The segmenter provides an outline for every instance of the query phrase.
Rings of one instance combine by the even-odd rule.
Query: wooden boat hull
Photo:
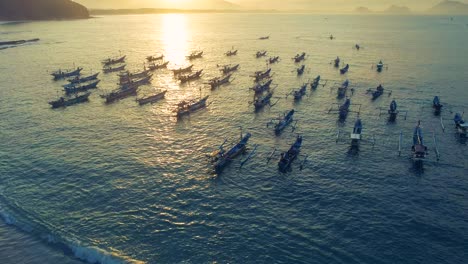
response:
[[[137,100],[139,104],[139,105],[143,105],[151,103],[153,103],[164,98],[166,93],[167,93],[167,90],[164,91],[155,95],[144,98],[143,98]]]
[[[81,103],[86,102],[89,100],[89,97],[91,93],[86,93],[86,94],[78,96],[74,98],[67,100],[66,100],[62,97],[61,99],[54,101],[49,102],[52,108],[56,108],[65,107]]]

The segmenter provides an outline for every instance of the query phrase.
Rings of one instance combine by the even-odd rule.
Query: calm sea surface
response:
[[[446,17],[352,16],[332,16],[276,14],[170,14],[166,15],[113,16],[77,21],[0,24],[0,40],[41,38],[39,43],[0,50],[0,213],[4,221],[0,225],[0,263],[75,263],[77,257],[89,262],[200,263],[466,263],[468,256],[468,192],[467,145],[456,137],[451,112],[468,110],[468,17],[457,17],[451,22]],[[59,110],[51,110],[47,102],[61,96],[61,82],[54,82],[49,75],[53,70],[82,66],[85,74],[101,71],[100,61],[110,56],[127,55],[128,69],[141,71],[146,55],[164,53],[172,68],[188,65],[185,56],[195,49],[204,50],[206,56],[193,62],[195,69],[205,69],[202,80],[179,86],[169,69],[155,72],[151,86],[140,87],[140,96],[162,89],[168,90],[165,100],[140,108],[133,97],[106,106],[100,95],[118,87],[116,74],[100,74],[101,82],[90,98],[90,102]],[[339,102],[331,87],[348,78],[356,90],[350,100],[360,105],[364,137],[376,139],[376,146],[363,145],[359,155],[347,155],[349,140],[335,144],[337,130],[350,131],[356,115],[350,114],[346,123],[337,124],[337,114],[326,114],[331,105]],[[250,146],[258,145],[257,155],[240,170],[240,158],[233,161],[218,178],[212,174],[206,156],[226,139],[238,140],[240,126],[252,134]],[[266,69],[265,59],[255,59],[255,52],[263,49],[282,58],[273,68],[276,97],[281,97],[277,104],[255,114],[251,102],[252,72]],[[431,158],[435,160],[432,132],[436,134],[441,158],[439,163],[426,163],[424,172],[415,170],[408,159],[413,126],[420,119]],[[278,173],[276,158],[267,165],[266,158],[275,147],[285,152],[293,142],[298,132],[304,139],[302,154],[310,156],[302,172],[297,161],[288,174]],[[202,95],[210,95],[208,108],[178,121],[172,111],[179,100],[200,96],[200,87]],[[212,91],[203,83],[220,74],[216,64],[239,63],[241,67],[232,84]],[[290,127],[278,138],[266,122],[292,108],[296,110],[297,129],[292,133]],[[328,82],[296,104],[287,93],[320,74]],[[401,114],[395,124],[387,124],[385,117],[379,117],[379,107],[387,108],[392,98],[396,99],[401,109],[409,111],[406,121]],[[439,95],[444,105],[445,134],[430,107],[434,95]],[[297,77],[292,57],[302,51],[308,53],[304,77]],[[364,91],[381,83],[393,93],[372,101]],[[329,64],[338,55],[351,66],[348,75],[342,75]],[[370,67],[382,59],[389,69],[379,73]],[[404,136],[403,153],[398,157],[398,135],[401,130]],[[223,54],[232,48],[240,50],[238,56],[227,57]],[[359,52],[352,48],[357,42],[363,47]],[[262,35],[270,35],[270,40],[257,40]]]

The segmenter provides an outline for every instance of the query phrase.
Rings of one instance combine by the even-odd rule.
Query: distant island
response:
[[[32,20],[50,20],[73,19],[84,19],[89,18],[89,13],[87,8],[82,5],[69,0],[0,0],[0,20],[3,21]]]
[[[393,5],[382,11],[373,11],[366,7],[359,7],[354,10],[355,13],[364,14],[392,14],[396,15],[411,14],[412,12],[408,7],[404,6],[399,6]]]
[[[440,3],[428,10],[428,13],[433,14],[456,15],[459,14],[468,14],[468,4],[456,1],[449,1],[447,0]]]

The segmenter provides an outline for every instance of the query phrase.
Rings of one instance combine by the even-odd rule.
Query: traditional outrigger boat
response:
[[[123,85],[128,83],[135,79],[148,77],[151,71],[150,69],[145,69],[144,71],[131,73],[128,71],[123,72],[118,75],[119,77],[119,84]]]
[[[232,72],[237,71],[240,65],[241,64],[237,64],[235,65],[227,65],[221,66],[223,67],[219,70],[224,74],[227,74]]]
[[[415,166],[419,168],[422,168],[423,164],[423,162],[428,154],[428,149],[424,144],[422,131],[420,125],[420,121],[418,121],[418,123],[414,130],[413,135],[413,144],[411,149],[412,151],[412,159]]]
[[[55,78],[53,79],[57,80],[69,77],[75,76],[79,76],[81,71],[84,69],[79,67],[77,69],[73,70],[67,70],[61,71],[63,70],[58,70],[50,74]]]
[[[320,83],[321,77],[319,74],[311,83],[311,89],[314,90],[318,87]]]
[[[167,68],[167,66],[169,63],[169,61],[165,61],[167,62],[163,62],[159,64],[152,63],[147,67],[152,71],[154,71],[160,69]]]
[[[270,68],[265,71],[259,71],[255,72],[253,76],[251,76],[255,78],[255,82],[258,82],[262,80],[267,78],[271,78],[272,76],[270,75],[271,71],[271,68]]]
[[[64,91],[65,89],[66,94],[70,94],[75,93],[87,91],[91,89],[95,89],[100,81],[101,80],[97,80],[93,82],[88,84],[83,85],[69,84],[64,86]]]
[[[125,62],[126,57],[124,54],[124,56],[116,58],[109,58],[105,60],[102,61],[102,64],[105,66],[109,66],[111,65]]]
[[[268,62],[270,63],[268,64],[273,64],[279,62],[280,57],[279,56],[275,56],[270,58],[269,58]]]
[[[334,61],[334,66],[335,68],[339,68],[340,67],[340,63],[341,61],[339,57],[337,57]]]
[[[139,104],[140,105],[144,105],[149,103],[153,103],[164,98],[166,93],[167,93],[167,90],[166,90],[156,93],[156,94],[141,98],[138,98],[137,101]]]
[[[146,59],[148,62],[152,62],[156,61],[161,60],[164,58],[164,55],[161,55],[157,56],[150,56],[146,57]]]
[[[261,109],[265,106],[269,104],[270,104],[271,99],[273,95],[273,93],[272,91],[268,91],[265,95],[261,95],[254,100],[253,104],[255,108],[255,111],[259,111]]]
[[[304,51],[303,53],[299,54],[298,54],[292,59],[296,62],[294,63],[298,63],[304,60],[305,60],[306,54]]]
[[[121,71],[125,69],[126,65],[125,64],[117,67],[115,67],[113,68],[108,66],[104,67],[103,70],[104,73],[109,73]]]
[[[295,112],[294,108],[287,113],[287,114],[283,116],[275,126],[274,129],[276,135],[278,135],[290,124],[294,121],[293,118]]]
[[[137,91],[139,87],[138,85],[131,85],[124,89],[120,89],[113,91],[106,95],[102,96],[103,97],[106,99],[106,103],[108,103],[108,104],[118,100],[123,99],[127,97],[137,95]]]
[[[349,82],[350,83],[348,79],[343,82],[343,83],[339,88],[338,86],[337,92],[337,96],[338,98],[342,98],[346,96],[347,90],[349,86]]]
[[[440,102],[440,100],[438,96],[435,96],[433,100],[433,103],[434,115],[440,115],[443,105]]]
[[[266,40],[270,38],[270,36],[263,36],[258,38],[260,39],[258,40]]]
[[[266,56],[267,55],[267,51],[257,51],[256,54],[256,58],[260,58]]]
[[[399,112],[398,112],[397,108],[397,104],[395,100],[392,100],[392,101],[388,110],[389,118],[389,122],[394,122],[396,119]]]
[[[340,73],[343,74],[347,73],[349,69],[349,64],[346,64],[346,66],[344,68],[340,69]]]
[[[238,51],[239,50],[231,50],[229,52],[228,50],[225,54],[227,57],[228,55],[228,57],[237,55]]]
[[[348,97],[345,101],[345,103],[339,107],[339,119],[341,120],[345,120],[349,112],[349,107],[350,109],[351,102],[349,98]]]
[[[305,69],[305,67],[307,66],[303,65],[301,67],[297,69],[297,75],[302,75],[304,73]]]
[[[269,90],[273,81],[272,79],[271,79],[266,82],[262,84],[258,83],[254,85],[251,89],[257,94],[259,93],[263,93],[265,91]]]
[[[185,83],[194,80],[199,79],[202,75],[203,69],[198,71],[197,71],[194,73],[186,75],[182,75],[178,77],[178,78],[181,83]]]
[[[194,59],[201,58],[203,57],[203,53],[205,52],[202,51],[195,51],[193,52],[189,55],[187,57],[188,60],[192,60]]]
[[[283,153],[281,153],[281,157],[278,163],[278,168],[280,172],[285,173],[290,169],[292,163],[299,155],[302,144],[302,136],[298,135],[295,142],[293,144],[287,152]]]
[[[372,100],[375,100],[382,95],[383,95],[384,91],[384,86],[383,88],[382,84],[378,84],[380,85],[374,90],[368,90],[367,93],[371,93],[372,97]]]
[[[378,64],[376,66],[377,71],[380,72],[383,70],[384,66],[383,62],[382,61],[381,59]]]
[[[49,102],[49,103],[53,109],[54,108],[65,107],[84,102],[88,101],[90,99],[88,99],[91,93],[89,92],[82,95],[76,95],[75,97],[67,99],[68,98],[60,97],[58,100]]]
[[[463,119],[463,115],[459,113],[456,113],[453,119],[458,133],[460,137],[466,138],[467,136],[468,125]]]
[[[302,97],[306,94],[308,83],[304,83],[299,90],[297,90],[293,91],[294,100],[297,101],[301,99],[302,99]]]
[[[228,164],[235,158],[246,151],[246,146],[251,136],[251,134],[250,133],[246,133],[243,137],[241,134],[241,140],[226,152],[225,152],[223,148],[224,142],[219,148],[219,150],[211,154],[211,160],[213,164],[214,162],[214,169],[215,173],[219,175]]]
[[[360,118],[356,118],[358,119],[356,120],[352,131],[350,135],[351,142],[350,149],[351,150],[353,150],[358,151],[359,149],[361,139],[362,127],[363,129],[362,123]]]
[[[171,71],[175,74],[173,75],[183,74],[181,73],[191,72],[194,65],[190,65],[184,68],[172,69]]]
[[[69,79],[67,81],[72,84],[77,84],[87,82],[92,80],[96,80],[99,74],[99,71],[98,73],[85,77],[76,76],[75,78]]]
[[[175,111],[177,113],[177,117],[181,117],[185,115],[189,114],[206,107],[206,102],[209,97],[210,96],[205,96],[205,97],[198,100],[194,99],[186,101],[185,100],[178,103],[177,108]]]
[[[225,84],[230,83],[230,79],[232,75],[233,74],[230,74],[224,77],[218,77],[211,80],[207,83],[211,86],[212,91],[213,90]]]
[[[131,87],[137,86],[138,87],[145,84],[149,84],[150,83],[152,78],[152,74],[151,74],[142,78],[134,80],[135,79],[130,79],[128,82],[121,84],[121,89],[123,90],[128,89]]]

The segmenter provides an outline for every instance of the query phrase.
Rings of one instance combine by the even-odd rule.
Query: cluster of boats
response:
[[[102,61],[103,67],[103,71],[104,73],[108,73],[117,72],[125,70],[126,65],[125,62],[126,57],[125,55],[123,56],[112,58],[108,58]]]

